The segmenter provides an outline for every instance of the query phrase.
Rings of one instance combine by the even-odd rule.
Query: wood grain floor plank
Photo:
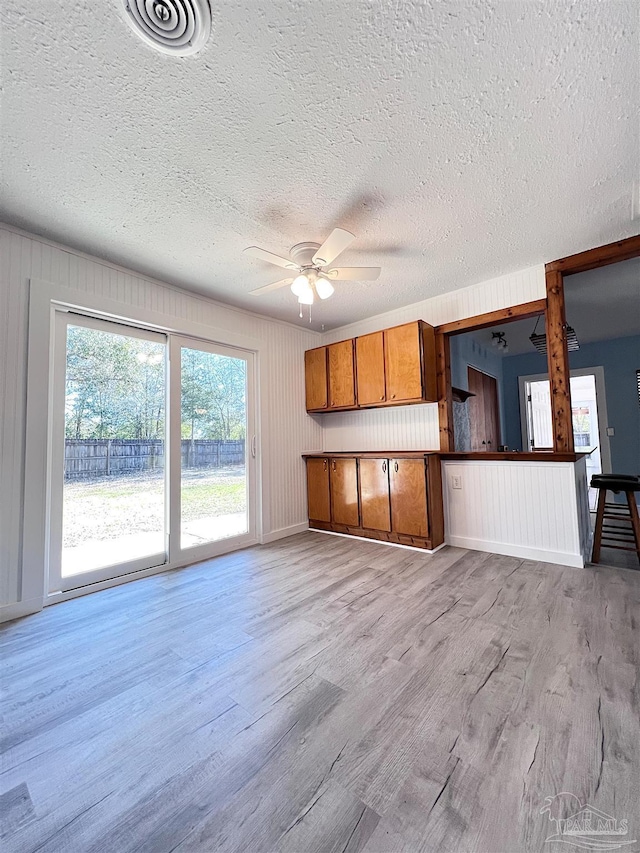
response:
[[[629,824],[630,837],[640,837],[640,721],[638,679],[640,668],[640,572],[590,567],[582,570],[447,547],[433,555],[309,532],[70,601],[1,627],[4,753],[0,770],[0,807],[4,811],[3,852],[146,853],[309,853],[313,851],[532,853],[543,850],[552,826],[540,811],[547,798],[566,791]]]

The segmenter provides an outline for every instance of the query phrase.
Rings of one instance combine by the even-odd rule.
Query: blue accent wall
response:
[[[601,366],[604,370],[608,420],[608,426],[615,428],[615,435],[609,438],[613,471],[619,473],[640,474],[640,408],[637,391],[635,373],[640,367],[640,336],[631,336],[581,345],[578,351],[570,353],[570,368],[575,369]],[[505,433],[502,441],[512,449],[522,450],[518,377],[525,375],[547,373],[547,357],[534,352],[520,355],[507,356],[502,359],[502,373]]]

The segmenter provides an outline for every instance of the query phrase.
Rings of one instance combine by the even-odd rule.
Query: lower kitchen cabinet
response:
[[[307,483],[308,513],[310,522],[314,521],[327,523],[331,522],[330,486],[329,480],[329,459],[325,458],[307,458]]]
[[[331,519],[334,523],[348,526],[359,527],[359,512],[357,466],[356,458],[332,458],[330,462],[330,485],[331,507]]]
[[[391,532],[391,514],[389,484],[389,461],[385,458],[360,458],[359,462],[361,509],[362,528]]]
[[[420,459],[395,458],[390,460],[390,496],[392,523],[392,530],[399,534],[427,538],[428,532],[427,478],[426,460]]]
[[[306,456],[309,494],[309,527],[430,549],[438,547],[444,540],[442,486],[439,457],[435,454],[414,455],[397,454],[393,457],[368,455],[345,454],[333,456]],[[326,509],[327,494],[330,502],[328,519]],[[318,517],[322,509],[323,517]]]

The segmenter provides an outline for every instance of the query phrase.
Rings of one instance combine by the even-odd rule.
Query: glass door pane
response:
[[[248,395],[248,361],[245,355],[233,356],[194,344],[180,347],[181,390],[180,545],[183,550],[246,534],[250,527],[247,471]]]
[[[88,318],[71,319],[72,315],[63,316],[66,331],[58,345],[65,341],[63,382],[57,385],[64,399],[56,404],[64,430],[63,446],[61,502],[54,489],[51,504],[56,505],[61,532],[58,555],[52,554],[54,588],[67,589],[166,562],[165,449],[166,341],[163,336]]]
[[[550,384],[548,379],[526,382],[527,406],[527,422],[529,441],[529,450],[553,449],[554,443],[551,410]]]

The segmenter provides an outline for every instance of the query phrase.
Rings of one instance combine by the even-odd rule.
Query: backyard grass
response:
[[[164,524],[164,482],[162,471],[132,476],[104,477],[97,479],[66,482],[64,488],[63,548],[76,547],[88,540],[107,540],[129,534],[160,531]],[[244,467],[235,466],[221,469],[185,471],[182,478],[182,520],[186,522],[240,512],[246,510],[246,488]]]

